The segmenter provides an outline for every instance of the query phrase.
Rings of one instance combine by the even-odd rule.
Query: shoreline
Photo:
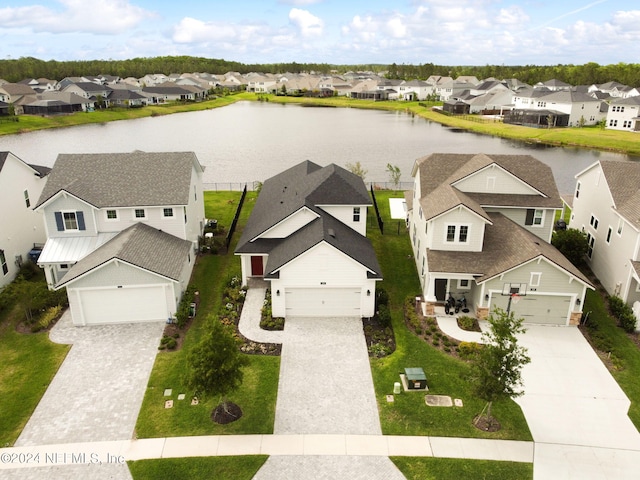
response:
[[[329,107],[370,109],[403,112],[423,118],[450,128],[456,128],[475,133],[522,141],[532,144],[590,149],[636,156],[640,156],[640,133],[603,129],[599,127],[540,129],[505,124],[478,116],[461,117],[444,115],[419,102],[382,101],[356,100],[343,97],[316,98],[302,97],[290,97],[243,92],[202,102],[178,104],[152,105],[137,109],[111,109],[88,113],[77,112],[71,115],[48,117],[21,115],[18,122],[0,122],[0,136],[24,133],[45,129],[58,128],[166,115],[219,108],[241,101],[264,101],[281,104],[292,104],[310,107]]]

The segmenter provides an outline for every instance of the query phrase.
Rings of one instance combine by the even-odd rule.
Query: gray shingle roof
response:
[[[484,218],[488,219],[481,205],[504,206],[528,206],[527,201],[532,200],[531,207],[538,206],[562,208],[562,204],[551,168],[530,155],[456,154],[436,153],[417,160],[415,169],[419,167],[421,194],[420,204],[427,219],[432,218],[459,205],[464,205]],[[541,196],[533,195],[483,194],[464,192],[460,192],[453,184],[494,163],[540,192]]]
[[[58,288],[82,276],[113,259],[117,259],[173,280],[178,281],[192,246],[190,242],[161,231],[142,223],[136,223],[121,232],[111,240],[82,259],[73,266],[56,286]]]
[[[48,174],[52,170],[48,167],[32,164],[28,164],[25,162],[23,162],[37,172],[38,176],[42,178]],[[2,151],[0,154],[0,171],[1,171],[10,152],[6,151]],[[23,161],[16,156],[12,155],[16,158],[21,161]]]
[[[583,282],[588,286],[592,286],[588,279],[554,247],[520,226],[500,213],[489,213],[492,224],[485,227],[484,247],[482,252],[470,252],[427,250],[429,268],[432,272],[465,273],[474,275],[478,283],[484,282],[506,271],[539,257],[543,257]]]
[[[633,223],[636,228],[640,228],[640,165],[636,162],[611,160],[607,161],[601,160],[600,163],[615,204],[616,209],[624,218]]]
[[[317,205],[368,205],[372,203],[361,178],[345,169],[334,164],[323,167],[309,161],[304,161],[265,181],[248,222],[239,241],[239,249],[256,237],[303,207],[311,208]]]
[[[98,208],[113,207],[171,205],[188,205],[191,185],[191,174],[194,164],[197,169],[202,169],[194,152],[146,152],[137,151],[130,153],[78,154],[60,154],[57,159],[47,181],[36,207],[40,206],[59,192],[63,190]]]

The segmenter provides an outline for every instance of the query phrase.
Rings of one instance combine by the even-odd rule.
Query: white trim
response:
[[[254,237],[250,239],[248,243],[254,242],[256,240],[263,237],[264,235],[283,224],[289,219],[295,215],[300,212],[309,212],[313,214],[315,218],[319,218],[321,216],[315,212],[307,207],[303,206],[285,217],[276,223],[259,233]]]
[[[501,170],[506,174],[519,182],[537,194],[545,198],[549,197],[543,193],[524,180],[514,174],[503,167],[498,163],[492,159],[490,155],[487,155],[493,162],[460,178],[451,183],[450,185],[455,187],[457,183],[472,177],[481,172],[485,170],[497,168]]]
[[[146,208],[134,207],[132,210],[132,215],[134,220],[138,221],[139,220],[146,220],[147,218],[147,213]],[[144,214],[144,216],[140,217],[138,217],[136,213],[138,210],[142,210]]]
[[[62,216],[62,221],[64,229],[63,231],[66,232],[77,232],[81,231],[79,228],[77,214],[78,210],[70,210],[66,209],[68,210],[60,210],[60,212]],[[76,226],[76,228],[67,228],[66,220],[65,218],[65,214],[73,214],[75,220]]]
[[[540,286],[541,276],[542,276],[542,272],[530,272],[530,279],[529,286],[532,287],[536,287]]]
[[[109,208],[110,209],[105,209],[105,221],[110,222],[115,222],[119,220],[120,220],[118,211],[117,209]],[[115,218],[109,218],[108,213],[109,212],[115,212],[116,214]]]

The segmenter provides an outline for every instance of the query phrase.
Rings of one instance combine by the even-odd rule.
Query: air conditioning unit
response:
[[[18,268],[22,267],[23,261],[22,255],[16,255],[15,258],[15,263]]]
[[[621,282],[617,282],[615,286],[614,292],[614,296],[620,296],[621,288]]]

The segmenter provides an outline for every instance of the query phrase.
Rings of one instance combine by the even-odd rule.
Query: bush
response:
[[[609,308],[612,316],[616,318],[620,327],[628,333],[633,333],[636,328],[636,319],[631,307],[623,301],[620,297],[615,296],[611,296],[608,298]]]
[[[391,325],[391,315],[388,307],[387,304],[381,304],[377,312],[378,321],[382,327],[387,327]]]
[[[461,358],[467,360],[471,358],[477,354],[481,348],[481,345],[475,342],[463,342],[465,341],[459,343],[458,350],[459,354]]]
[[[472,317],[468,316],[462,316],[457,319],[459,325],[461,329],[468,331],[474,331],[476,323],[476,319]]]
[[[375,343],[370,346],[368,350],[370,355],[375,356],[373,357],[380,358],[389,355],[391,352],[391,348],[383,344],[379,343]]]
[[[383,305],[387,306],[388,304],[389,299],[389,295],[387,291],[382,288],[378,288],[380,289],[376,289],[375,296],[376,294],[375,303],[375,307],[377,311],[381,305]]]
[[[53,322],[57,320],[60,316],[62,312],[62,305],[55,305],[57,306],[47,308],[40,318],[36,324],[32,326],[31,330],[34,332],[49,328]]]

